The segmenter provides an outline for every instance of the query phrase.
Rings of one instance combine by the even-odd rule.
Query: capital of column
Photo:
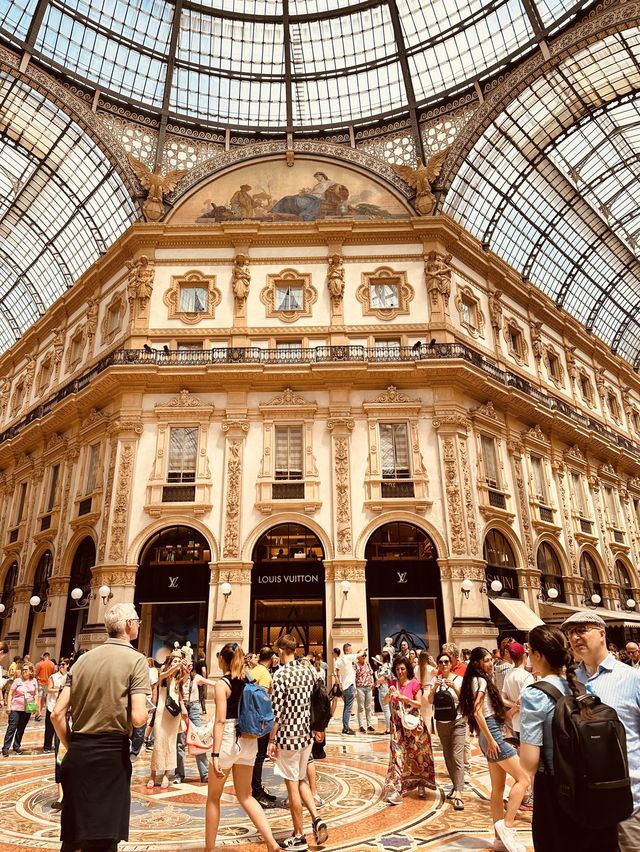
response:
[[[325,576],[325,582],[329,582],[347,580],[357,582],[365,582],[365,574],[366,560],[334,560],[324,562]]]
[[[249,425],[247,420],[242,418],[229,418],[221,423],[221,428],[224,434],[229,438],[245,438],[249,429]]]
[[[477,582],[484,582],[486,578],[486,562],[483,560],[476,560],[468,558],[459,559],[453,558],[439,558],[438,563],[442,580],[462,580],[467,579]]]
[[[327,429],[335,435],[349,435],[353,430],[355,422],[348,411],[336,411],[331,413],[326,423]]]
[[[138,564],[130,565],[124,565],[120,564],[108,565],[103,565],[105,564],[92,567],[92,589],[98,588],[102,585],[115,586],[135,586],[138,568]]]
[[[253,563],[247,562],[227,560],[216,563],[209,563],[211,572],[210,584],[214,586],[224,582],[246,584],[251,584],[251,574]]]
[[[434,429],[439,432],[455,432],[460,431],[466,433],[471,426],[471,422],[468,416],[460,412],[443,412],[435,414],[432,423]]]

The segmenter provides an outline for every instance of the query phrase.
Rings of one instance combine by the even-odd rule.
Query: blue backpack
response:
[[[271,732],[274,724],[274,718],[271,699],[267,691],[247,676],[240,700],[238,714],[238,722],[237,726],[239,733],[256,737],[260,737]]]

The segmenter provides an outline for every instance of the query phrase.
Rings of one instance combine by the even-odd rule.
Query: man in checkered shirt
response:
[[[295,658],[296,640],[290,635],[283,635],[274,643],[279,652],[281,665],[273,675],[271,695],[275,722],[270,734],[269,755],[275,764],[274,772],[285,780],[294,831],[293,835],[280,842],[281,849],[306,852],[308,846],[303,827],[302,802],[312,816],[312,828],[316,844],[320,845],[326,842],[328,835],[326,823],[316,814],[316,806],[306,776],[314,736],[311,731],[311,698],[315,677],[311,669]],[[323,736],[320,731],[315,737]]]

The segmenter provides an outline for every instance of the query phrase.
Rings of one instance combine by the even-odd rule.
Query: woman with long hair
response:
[[[418,663],[419,679],[422,690],[422,697],[421,716],[425,725],[429,731],[434,731],[431,725],[432,717],[432,706],[429,698],[433,680],[437,673],[437,669],[431,656],[427,650],[420,650],[418,657]]]
[[[7,757],[12,746],[15,754],[23,754],[21,747],[22,739],[24,732],[32,714],[36,712],[39,688],[33,664],[29,662],[23,662],[21,667],[11,685],[8,698],[8,707],[9,711],[7,728],[2,749],[2,756]]]
[[[262,836],[270,852],[275,852],[281,848],[274,838],[264,811],[252,794],[251,784],[253,769],[257,753],[257,738],[239,734],[237,727],[239,704],[246,683],[244,651],[236,642],[225,644],[217,655],[220,668],[224,676],[215,684],[215,712],[213,742],[208,779],[208,792],[205,813],[205,852],[214,852],[220,817],[220,803],[225,784],[230,771],[232,772],[234,789],[237,800]]]
[[[385,721],[385,729],[384,734],[389,735],[390,731],[391,711],[389,703],[384,701],[389,691],[389,683],[392,674],[391,667],[391,655],[389,651],[383,649],[379,656],[371,659],[376,664],[375,679],[378,695],[378,699],[382,710]]]
[[[518,839],[514,825],[515,817],[524,797],[529,781],[528,775],[520,765],[515,748],[505,741],[503,727],[505,716],[505,707],[500,694],[493,681],[493,659],[490,651],[482,647],[476,647],[472,651],[460,692],[460,708],[473,733],[478,733],[480,746],[487,760],[491,784],[490,809],[496,835],[509,852],[525,852],[525,847]],[[507,773],[514,779],[505,813],[503,799]]]
[[[392,670],[395,679],[383,701],[391,706],[391,729],[389,766],[385,782],[386,802],[393,805],[401,803],[403,794],[417,788],[420,798],[426,798],[426,788],[435,789],[435,773],[431,741],[429,733],[419,716],[421,707],[422,691],[419,681],[414,677],[413,667],[407,657],[397,656],[393,659]],[[407,715],[412,716],[415,721],[410,725],[404,720]]]
[[[598,830],[586,827],[559,808],[554,792],[553,769],[553,742],[552,721],[555,710],[555,701],[535,686],[529,686],[522,691],[520,702],[520,762],[526,772],[534,778],[533,838],[534,848],[540,852],[563,852],[574,847],[582,852],[614,852],[618,848],[616,825]],[[543,625],[535,628],[529,633],[529,657],[538,682],[549,683],[563,694],[579,695],[574,665],[565,635],[556,627]]]
[[[158,699],[154,729],[155,739],[147,788],[151,789],[155,786],[157,774],[162,774],[161,789],[167,789],[170,783],[169,776],[177,766],[177,741],[182,717],[186,718],[186,710],[182,697],[182,686],[189,676],[184,665],[184,654],[178,649],[174,649],[165,661],[158,675]],[[174,716],[167,708],[167,703],[179,706],[180,711]]]
[[[434,678],[428,697],[431,706],[433,706],[437,693],[446,694],[449,703],[453,705],[448,719],[438,719],[438,709],[435,715],[435,724],[445,759],[446,768],[453,785],[452,790],[448,796],[455,810],[464,810],[463,792],[464,788],[464,755],[466,732],[466,724],[460,710],[459,701],[463,678],[452,673],[452,661],[449,655],[443,652],[436,658],[441,674]]]

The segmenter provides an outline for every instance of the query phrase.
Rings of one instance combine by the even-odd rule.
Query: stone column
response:
[[[238,560],[240,556],[240,535],[243,453],[245,440],[249,427],[245,418],[240,419],[228,419],[222,423],[222,430],[225,435],[225,457],[226,461],[224,495],[224,531],[223,560]]]
[[[226,642],[237,641],[246,651],[250,640],[249,636],[252,564],[234,560],[224,560],[211,567],[211,608],[215,616],[211,623],[207,658],[210,671],[217,671],[216,653]],[[231,593],[225,598],[220,587],[227,581],[231,587]]]
[[[48,585],[48,606],[45,612],[43,627],[38,637],[37,645],[44,651],[49,651],[53,657],[58,656],[60,648],[68,598],[70,576],[51,576]]]
[[[29,615],[29,601],[32,594],[32,585],[21,585],[16,587],[13,600],[13,611],[10,617],[9,630],[6,639],[10,644],[17,643],[18,649],[16,653],[22,654],[22,643],[26,631]]]
[[[80,646],[90,649],[103,643],[107,637],[106,630],[104,626],[104,616],[107,609],[117,603],[133,603],[135,594],[135,585],[138,565],[111,564],[107,565],[93,566],[92,573],[90,599],[87,621],[80,634],[79,639]],[[97,592],[101,586],[109,586],[111,596],[104,602]]]
[[[508,443],[508,448],[511,460],[517,498],[516,503],[525,555],[525,565],[518,570],[518,575],[523,591],[524,602],[535,612],[539,611],[538,595],[540,588],[540,574],[538,570],[534,554],[532,529],[527,481],[522,468],[523,445],[520,441],[511,439]]]
[[[486,563],[482,559],[462,558],[438,558],[442,583],[444,617],[446,622],[452,625],[448,638],[460,647],[484,646],[493,644],[498,633],[490,618],[488,594],[486,594],[485,573]],[[464,580],[469,580],[472,586],[468,594],[463,591],[462,584]]]
[[[341,647],[347,642],[353,645],[356,650],[368,646],[368,634],[366,617],[367,605],[365,570],[366,562],[362,560],[343,560],[325,561],[326,604],[327,620],[332,619],[327,634],[327,648]],[[342,589],[342,583],[345,579],[351,584],[346,596]]]

